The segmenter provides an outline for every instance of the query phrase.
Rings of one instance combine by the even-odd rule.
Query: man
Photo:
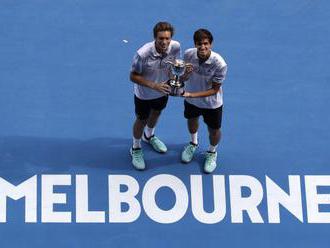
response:
[[[187,120],[188,128],[191,135],[191,141],[184,149],[181,155],[182,162],[187,163],[191,161],[198,146],[198,138],[199,116],[203,116],[204,121],[208,128],[210,146],[207,151],[204,166],[204,173],[212,173],[216,167],[217,151],[216,151],[221,135],[222,107],[223,103],[222,90],[222,85],[226,75],[227,70],[227,66],[223,58],[218,54],[211,50],[213,39],[211,32],[205,29],[199,29],[194,34],[194,41],[195,47],[185,51],[184,58],[185,62],[193,64],[193,71],[189,76],[187,81],[184,95],[185,99],[184,104],[184,115]]]
[[[180,56],[180,46],[179,42],[172,40],[174,29],[172,25],[166,22],[159,22],[153,28],[154,41],[147,43],[138,50],[133,60],[130,76],[131,81],[134,82],[134,96],[136,119],[133,126],[133,144],[130,153],[132,157],[132,163],[135,168],[139,170],[145,169],[145,163],[141,147],[141,139],[151,145],[156,152],[163,153],[167,152],[167,147],[159,138],[154,135],[156,125],[162,110],[166,107],[170,90],[170,86],[166,82],[168,79],[168,67],[165,61],[172,61]]]

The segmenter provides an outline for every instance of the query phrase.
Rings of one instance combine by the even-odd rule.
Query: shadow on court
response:
[[[66,171],[73,166],[83,166],[114,169],[127,169],[129,165],[129,158],[128,153],[129,139],[103,138],[97,138],[88,140],[51,138],[29,137],[13,136],[11,137],[4,137],[0,138],[0,166],[2,167],[6,164],[14,163],[23,165],[30,164],[34,166],[48,167],[52,167],[57,171]]]
[[[22,174],[31,172],[36,173],[64,173],[69,172],[74,169],[75,171],[79,167],[94,169],[124,170],[127,171],[134,170],[131,164],[131,159],[129,155],[129,148],[131,144],[131,139],[111,138],[96,138],[87,140],[83,140],[70,138],[49,138],[18,136],[10,136],[6,137],[0,137],[0,167],[3,173],[11,174],[16,171],[18,174]],[[184,144],[168,144],[168,152],[164,154],[155,153],[149,145],[143,144],[143,148],[148,169],[149,170],[160,167],[172,165],[180,163],[180,154]]]

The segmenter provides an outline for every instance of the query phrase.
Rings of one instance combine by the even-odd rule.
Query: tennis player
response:
[[[187,120],[188,129],[191,136],[191,141],[184,149],[181,155],[181,162],[188,163],[192,160],[198,145],[198,137],[199,117],[202,116],[204,121],[208,128],[209,138],[210,144],[205,158],[204,169],[204,173],[212,173],[215,169],[217,165],[217,147],[220,141],[221,135],[221,131],[223,104],[223,94],[222,87],[227,71],[227,65],[223,58],[217,53],[211,50],[213,39],[211,32],[205,29],[200,29],[195,32],[193,36],[195,47],[185,51],[184,56],[185,63],[192,63],[193,70],[187,79],[184,96],[185,97],[184,106],[184,115]]]
[[[146,167],[141,146],[141,139],[151,145],[156,152],[164,153],[168,150],[166,146],[155,134],[155,127],[163,109],[166,107],[170,90],[170,86],[166,82],[168,79],[168,65],[166,61],[172,61],[180,57],[180,43],[171,39],[174,33],[174,27],[169,22],[159,22],[153,28],[154,41],[147,43],[138,50],[134,57],[130,74],[131,81],[134,82],[134,97],[136,118],[133,127],[133,143],[130,152],[132,159],[132,163],[135,168],[142,171]]]

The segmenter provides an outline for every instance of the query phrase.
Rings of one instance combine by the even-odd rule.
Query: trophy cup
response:
[[[173,96],[179,96],[184,94],[184,83],[180,81],[180,77],[185,74],[186,64],[183,60],[179,59],[177,59],[172,62],[173,61],[167,61],[166,63],[170,64],[170,73],[172,74],[171,77],[172,78],[167,81],[168,84],[171,88],[170,95]]]

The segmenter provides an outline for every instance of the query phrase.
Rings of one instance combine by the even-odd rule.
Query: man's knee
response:
[[[160,110],[156,110],[152,109],[150,115],[151,116],[160,116],[162,111]]]
[[[219,128],[216,129],[212,128],[209,127],[208,130],[210,135],[213,136],[217,136],[221,134],[221,129]]]
[[[136,115],[136,123],[137,123],[144,126],[146,125],[148,116],[146,116]]]
[[[190,133],[194,133],[197,132],[199,124],[198,122],[198,118],[199,117],[195,118],[188,119],[187,124],[188,122],[188,126]]]
[[[188,125],[193,125],[191,126],[195,125],[198,125],[198,122],[199,118],[197,117],[195,118],[189,118],[188,121]]]

